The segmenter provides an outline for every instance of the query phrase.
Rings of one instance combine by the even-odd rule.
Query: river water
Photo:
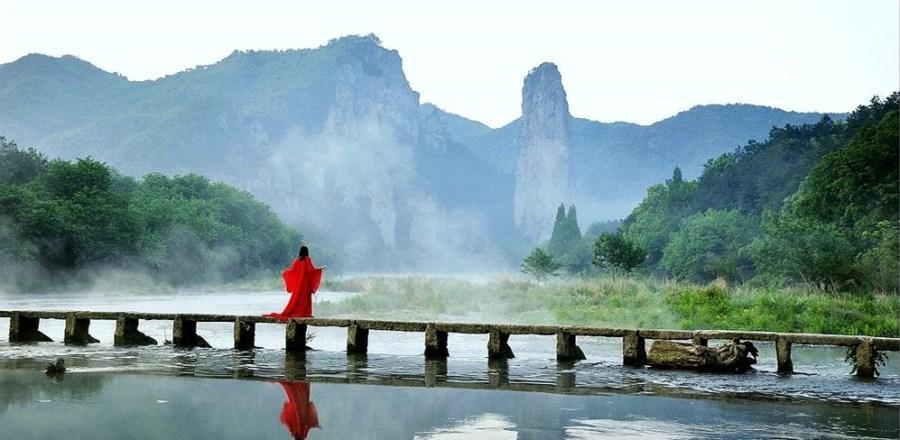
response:
[[[489,362],[486,358],[487,335],[449,335],[450,358],[443,362],[423,359],[424,334],[370,331],[368,356],[346,356],[346,328],[311,328],[313,350],[304,355],[285,355],[283,325],[257,324],[256,351],[231,351],[233,326],[228,323],[198,323],[198,331],[214,349],[176,349],[168,346],[113,348],[114,321],[92,321],[91,334],[102,342],[85,347],[68,347],[59,342],[17,345],[7,343],[8,319],[0,319],[0,438],[287,438],[306,435],[311,439],[479,439],[643,438],[664,439],[713,438],[900,438],[900,365],[894,352],[877,380],[859,380],[850,376],[844,348],[794,346],[795,375],[777,376],[773,345],[760,343],[760,362],[754,372],[742,375],[707,374],[622,367],[620,339],[582,337],[577,341],[589,359],[573,364],[556,362],[554,336],[511,336],[509,343],[517,357],[504,362]],[[280,292],[183,292],[176,294],[138,295],[104,294],[78,295],[0,296],[0,309],[123,311],[242,314],[260,314],[281,309],[287,296]],[[171,339],[171,322],[142,321],[141,330],[158,340]],[[65,358],[69,370],[62,378],[49,379],[41,372],[46,364],[59,357]],[[41,330],[56,341],[62,340],[64,324],[62,320],[41,320]],[[355,294],[321,291],[316,301],[340,301]]]

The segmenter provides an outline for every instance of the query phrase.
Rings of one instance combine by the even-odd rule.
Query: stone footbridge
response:
[[[154,345],[159,342],[139,331],[139,323],[143,320],[173,321],[173,345],[180,347],[209,346],[197,332],[197,322],[228,322],[234,324],[234,349],[249,350],[254,348],[256,323],[285,324],[285,347],[288,352],[305,351],[307,327],[347,327],[347,354],[362,354],[367,352],[369,331],[425,332],[424,356],[431,359],[448,357],[448,335],[452,333],[473,334],[488,334],[487,354],[489,359],[509,359],[515,356],[507,341],[513,335],[556,335],[556,358],[561,361],[574,361],[586,358],[575,339],[583,336],[621,338],[623,345],[623,365],[641,366],[646,363],[645,340],[683,340],[706,346],[710,340],[774,341],[777,357],[778,373],[793,373],[791,354],[792,344],[855,347],[855,364],[857,375],[864,377],[874,376],[877,351],[900,351],[900,338],[838,335],[719,330],[694,330],[630,329],[577,326],[525,325],[343,319],[339,318],[295,318],[284,322],[265,316],[116,312],[0,310],[0,318],[10,318],[9,341],[15,343],[50,341],[49,337],[40,332],[39,326],[42,319],[65,319],[64,343],[78,345],[98,342],[89,332],[91,320],[116,320],[114,346]]]

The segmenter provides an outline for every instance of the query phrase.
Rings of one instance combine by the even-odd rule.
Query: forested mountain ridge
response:
[[[161,282],[172,285],[233,281],[265,272],[271,273],[295,255],[300,234],[282,223],[268,206],[253,199],[250,194],[222,183],[212,183],[204,177],[194,174],[172,177],[151,173],[138,180],[122,175],[107,165],[89,158],[75,161],[51,160],[33,149],[23,149],[0,136],[0,290],[12,287],[41,290],[94,282],[106,277],[146,289]]]
[[[507,266],[527,244],[514,224],[514,196],[517,184],[538,176],[516,175],[524,143],[522,118],[496,130],[422,102],[406,80],[398,52],[384,48],[375,36],[340,38],[316,49],[236,52],[217,63],[199,67],[151,81],[130,81],[71,56],[56,58],[34,54],[0,66],[0,133],[22,145],[35,147],[51,156],[68,159],[90,156],[108,163],[128,175],[139,176],[154,171],[171,174],[199,173],[248,191],[271,206],[288,224],[297,225],[309,235],[341,248],[347,267],[362,269],[431,269],[460,261],[459,254],[484,256],[473,265]],[[752,139],[763,138],[772,126],[815,122],[821,114],[787,112],[766,107],[739,104],[698,106],[650,126],[622,123],[603,123],[572,117],[566,110],[569,182],[563,203],[575,203],[588,222],[624,216],[639,201],[647,186],[662,179],[678,164],[693,178],[707,159]],[[531,126],[541,132],[546,121],[537,112]],[[537,103],[550,103],[524,86],[523,97],[531,93]],[[548,234],[553,210],[548,211],[543,234]],[[540,161],[541,145],[535,145],[535,160]]]
[[[898,136],[900,121],[898,114],[898,92],[885,99],[876,99],[858,108],[841,123],[824,116],[818,123],[773,129],[767,141],[753,142],[709,161],[696,181],[685,180],[678,168],[667,182],[650,187],[645,198],[624,222],[620,231],[647,252],[647,266],[673,277],[704,282],[719,277],[735,281],[757,279],[780,282],[805,282],[836,289],[873,289],[896,292],[898,288],[898,225],[900,208]]]

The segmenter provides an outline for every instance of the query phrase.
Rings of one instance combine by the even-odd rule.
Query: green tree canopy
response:
[[[641,265],[645,260],[647,256],[646,252],[638,245],[620,233],[613,234],[609,233],[603,233],[597,239],[594,244],[593,253],[593,264],[598,267],[612,269],[620,269],[626,272],[630,272]]]
[[[0,139],[0,264],[0,280],[21,279],[14,273],[26,267],[49,274],[76,273],[82,269],[111,267],[146,271],[173,284],[198,283],[239,279],[260,270],[275,270],[289,261],[300,241],[300,235],[282,224],[271,210],[244,191],[194,175],[170,177],[152,173],[139,181],[121,176],[106,164],[87,158],[74,161],[54,160],[50,162],[33,150],[21,150],[13,143]]]
[[[687,182],[682,179],[680,169],[676,168],[673,172],[673,178],[662,184],[651,186],[648,190],[645,198],[626,219],[623,225],[623,229],[626,237],[648,252],[649,263],[654,264],[662,257],[662,251],[671,236],[679,227],[681,219],[690,214],[693,207],[693,197],[697,186],[697,182]]]
[[[525,258],[521,266],[521,271],[526,274],[535,277],[539,282],[551,276],[554,276],[561,267],[561,265],[553,261],[552,256],[543,251],[540,247],[537,247]]]
[[[749,261],[743,254],[742,250],[757,233],[755,224],[745,216],[735,210],[724,211],[708,210],[685,219],[678,231],[674,234],[664,250],[660,265],[671,275],[684,280],[707,281],[720,277],[733,281],[740,280],[749,272],[750,266]]]
[[[548,244],[548,250],[553,256],[560,257],[568,253],[577,243],[581,238],[581,233],[577,221],[577,215],[575,205],[570,206],[567,214],[565,206],[562,203],[558,208],[554,225],[550,240]]]
[[[31,148],[25,150],[19,149],[15,142],[9,141],[0,135],[0,184],[21,184],[30,181],[45,171],[48,164],[47,157]]]

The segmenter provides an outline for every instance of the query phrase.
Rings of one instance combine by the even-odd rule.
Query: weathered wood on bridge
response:
[[[756,350],[752,343],[736,341],[716,348],[711,348],[687,342],[668,340],[655,340],[647,354],[647,364],[653,367],[667,369],[671,368],[704,371],[729,372],[744,372],[750,369],[756,362]]]
[[[700,334],[693,334],[691,340],[693,344],[706,347],[707,345],[708,347],[708,339],[704,337]]]

